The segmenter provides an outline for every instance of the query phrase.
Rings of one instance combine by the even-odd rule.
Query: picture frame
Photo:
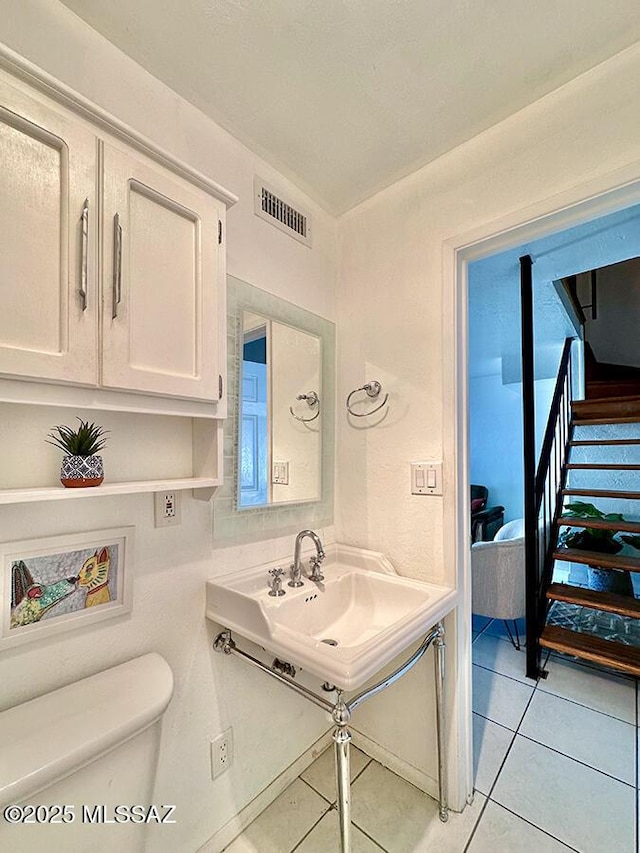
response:
[[[126,614],[132,607],[132,562],[134,527],[122,527],[103,530],[28,540],[0,543],[0,651]]]

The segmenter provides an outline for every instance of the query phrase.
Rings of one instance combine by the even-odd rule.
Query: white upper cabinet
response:
[[[219,236],[225,209],[223,203],[140,155],[105,145],[103,160],[104,183],[103,224],[103,339],[102,384],[106,387],[217,402],[221,396],[224,335],[219,334],[221,253]]]
[[[86,116],[93,110],[85,103],[79,104],[82,116],[0,71],[0,399],[56,404],[152,411],[220,418],[226,415],[224,380],[226,364],[226,298],[225,260],[221,239],[227,204],[236,198],[204,176],[155,149],[149,141],[142,142],[95,108],[96,126]],[[48,387],[22,382],[18,388],[15,379],[39,380]]]
[[[0,80],[0,374],[5,375],[95,385],[97,381],[97,298],[95,269],[97,224],[96,184],[97,140],[95,135],[54,107],[50,108]]]

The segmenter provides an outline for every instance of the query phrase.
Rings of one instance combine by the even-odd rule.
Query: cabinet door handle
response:
[[[81,264],[79,293],[83,312],[87,307],[87,296],[88,252],[89,209],[89,199],[85,198],[80,219],[81,225]]]
[[[112,320],[118,317],[118,306],[121,301],[122,277],[122,227],[120,224],[120,218],[117,212],[114,217],[114,257],[113,280],[113,299]]]
[[[223,378],[221,374],[219,374],[219,381],[218,385],[219,395],[218,399],[221,400],[223,395]]]

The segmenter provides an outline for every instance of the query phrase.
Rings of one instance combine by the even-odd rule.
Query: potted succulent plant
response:
[[[74,429],[65,425],[54,426],[48,436],[48,443],[63,450],[65,454],[62,461],[60,476],[63,486],[73,488],[98,486],[103,482],[104,476],[102,456],[98,455],[106,443],[106,430],[101,426],[85,421],[78,417],[80,424],[78,428]]]
[[[559,541],[560,545],[564,547],[596,552],[614,554],[619,552],[623,546],[621,542],[616,539],[616,531],[611,529],[586,527],[582,529],[567,528],[560,534]],[[615,522],[624,520],[623,515],[618,513],[605,514],[591,503],[577,501],[567,505],[563,513],[565,517],[585,520],[594,519]],[[562,527],[562,519],[558,522]]]

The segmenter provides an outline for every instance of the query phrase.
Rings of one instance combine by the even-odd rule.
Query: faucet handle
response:
[[[279,597],[285,595],[285,591],[282,587],[282,577],[284,574],[284,570],[279,567],[268,570],[268,574],[272,576],[272,580],[269,585],[271,588],[268,594],[273,597]]]
[[[323,573],[322,575],[321,566],[322,561],[324,558],[324,553],[322,556],[312,557],[310,558],[309,563],[311,570],[311,574],[309,579],[312,581],[319,582],[323,581],[325,579]]]

